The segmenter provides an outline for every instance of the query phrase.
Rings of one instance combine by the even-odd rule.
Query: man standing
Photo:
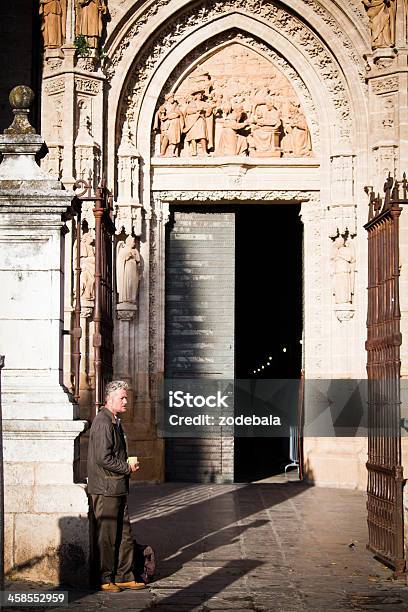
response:
[[[136,582],[133,574],[133,541],[127,503],[127,495],[129,491],[129,475],[138,470],[138,464],[128,464],[125,436],[118,415],[126,411],[128,384],[123,381],[113,381],[105,387],[105,405],[94,419],[90,431],[88,454],[88,492],[91,498],[93,510],[96,519],[97,543],[99,554],[99,566],[102,591],[119,592],[123,589],[141,589],[145,584]]]

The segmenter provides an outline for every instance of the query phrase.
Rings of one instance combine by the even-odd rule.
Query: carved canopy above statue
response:
[[[154,130],[158,134],[156,154],[167,157],[207,155],[216,156],[287,157],[311,156],[311,140],[308,126],[297,96],[289,81],[272,63],[256,52],[238,43],[233,43],[217,52],[198,66],[172,91],[165,92],[155,116]]]

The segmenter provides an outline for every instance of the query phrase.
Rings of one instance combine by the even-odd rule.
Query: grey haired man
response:
[[[126,411],[128,384],[123,381],[112,381],[105,388],[105,404],[94,419],[91,427],[88,451],[88,489],[96,522],[97,541],[101,590],[114,593],[119,592],[123,589],[139,589],[145,587],[144,583],[136,582],[133,573],[133,541],[127,503],[127,495],[129,491],[129,476],[139,468],[138,464],[128,464],[127,459],[127,452],[125,436],[118,416]]]

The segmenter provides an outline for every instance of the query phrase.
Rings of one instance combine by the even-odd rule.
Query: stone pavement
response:
[[[385,610],[391,612],[408,610],[408,587],[405,580],[394,581],[389,570],[374,560],[365,547],[367,536],[364,493],[356,491],[316,488],[297,482],[279,484],[264,482],[255,484],[220,485],[197,485],[168,483],[160,485],[132,485],[129,504],[134,533],[138,542],[151,544],[156,550],[159,560],[158,578],[146,590],[137,592],[126,591],[112,595],[71,589],[69,610],[81,611],[110,609],[136,611],[155,610],[175,612],[229,610],[236,612],[252,610],[292,612],[304,610],[328,612],[336,610]],[[8,588],[24,590],[39,589],[37,584],[16,582],[8,584]]]

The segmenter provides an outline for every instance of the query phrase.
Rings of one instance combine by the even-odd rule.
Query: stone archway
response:
[[[347,335],[339,340],[336,326],[347,319],[352,346],[357,346],[365,316],[357,299],[343,312],[333,305],[329,267],[332,237],[347,232],[355,241],[359,196],[365,181],[367,125],[355,119],[366,116],[362,79],[363,69],[356,50],[364,47],[364,36],[357,26],[348,38],[338,25],[342,19],[337,11],[330,15],[311,1],[301,18],[296,1],[291,8],[276,7],[267,1],[262,8],[258,3],[224,2],[207,8],[201,3],[173,3],[173,14],[166,2],[161,5],[151,23],[149,39],[143,23],[125,28],[112,43],[109,101],[108,174],[119,177],[118,211],[125,231],[139,233],[144,272],[139,294],[138,314],[117,323],[117,356],[125,339],[124,352],[133,356],[128,361],[141,407],[136,412],[138,435],[154,436],[154,388],[164,371],[164,229],[167,217],[167,202],[185,198],[203,203],[247,199],[289,200],[303,201],[302,216],[305,226],[305,339],[304,348],[309,376],[323,376],[338,354],[348,350]],[[204,163],[184,157],[169,159],[157,157],[152,146],[152,128],[155,114],[166,92],[177,90],[183,80],[217,51],[238,43],[273,64],[290,82],[304,112],[312,137],[314,158],[236,159],[219,164],[214,156]],[[121,176],[116,169],[115,151],[119,159]],[[121,185],[131,185],[131,190],[121,192]],[[117,372],[124,372],[124,364],[117,363]],[[186,183],[195,187],[186,190]],[[132,48],[133,37],[138,44]]]

